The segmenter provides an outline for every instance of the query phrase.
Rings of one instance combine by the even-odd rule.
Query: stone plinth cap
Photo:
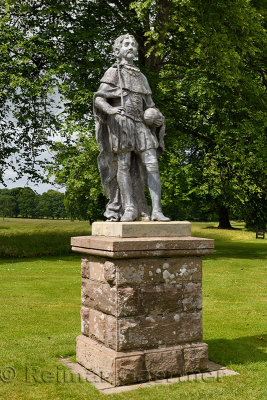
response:
[[[200,238],[188,236],[184,237],[158,237],[126,238],[99,236],[83,236],[79,237],[72,237],[71,240],[72,250],[81,253],[114,258],[134,258],[159,256],[166,257],[200,255],[212,254],[214,247],[214,240],[212,239]]]
[[[132,222],[94,222],[92,225],[92,235],[95,236],[118,237],[124,238],[155,237],[183,237],[191,235],[191,226],[190,222],[186,221],[177,221],[163,222],[151,221],[147,222],[137,221]]]

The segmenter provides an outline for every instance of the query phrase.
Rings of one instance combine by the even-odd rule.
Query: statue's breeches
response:
[[[126,116],[122,116],[118,114],[107,117],[109,118],[107,122],[112,146],[112,151],[115,153],[134,151],[141,152],[150,149],[157,149],[159,145],[158,141],[154,132],[149,129],[144,123],[140,121],[136,121]]]

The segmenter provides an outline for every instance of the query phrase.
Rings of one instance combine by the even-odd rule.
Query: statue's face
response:
[[[119,57],[123,60],[130,62],[134,61],[133,60],[137,55],[137,44],[134,38],[133,37],[129,37],[124,39],[119,50]]]

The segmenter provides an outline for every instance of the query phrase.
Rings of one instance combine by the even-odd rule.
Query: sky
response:
[[[47,184],[43,183],[39,183],[37,184],[32,182],[26,177],[24,177],[14,182],[8,179],[13,179],[15,175],[15,174],[12,170],[8,170],[5,175],[5,182],[7,185],[6,187],[4,186],[0,183],[0,189],[4,189],[5,188],[9,189],[17,187],[29,187],[33,189],[35,191],[40,194],[49,190],[50,189],[57,190],[61,192],[64,192],[64,188],[60,187],[57,185]]]

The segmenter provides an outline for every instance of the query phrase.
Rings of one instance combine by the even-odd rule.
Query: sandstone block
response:
[[[172,313],[182,311],[182,296],[183,292],[181,284],[172,285],[168,284],[162,284],[160,285],[141,286],[139,290],[140,306],[141,314],[147,315]]]
[[[82,307],[81,310],[80,315],[81,313],[81,333],[87,336],[89,336],[89,308],[85,307]]]
[[[156,237],[160,236],[169,237],[185,237],[191,235],[191,226],[190,222],[184,221],[157,222],[153,221],[147,222],[136,221],[134,222],[94,222],[92,225],[92,235],[97,236],[106,236],[126,238],[149,237]]]
[[[84,278],[107,283],[107,282],[114,285],[116,284],[116,265],[112,262],[107,261],[101,257],[97,257],[88,255],[82,257],[81,277]]]
[[[161,346],[169,346],[189,342],[197,342],[202,340],[202,317],[201,312],[195,312],[191,313],[180,313],[164,315],[142,316],[131,318],[122,318],[118,320],[118,350],[123,351],[133,349],[155,348]]]
[[[94,339],[100,342],[105,343],[106,329],[106,323],[107,315],[105,314],[92,309],[89,309],[89,328],[90,326],[89,332],[89,336]]]
[[[186,283],[184,284],[183,297],[183,302],[182,300],[184,312],[185,311],[189,311],[200,310],[202,309],[202,287],[201,283],[197,283],[191,282],[190,283]]]
[[[143,284],[177,283],[186,281],[201,282],[202,277],[201,258],[199,257],[187,257],[163,258],[159,257],[155,258],[137,259],[106,261],[100,257],[84,256],[82,259],[82,277],[93,280],[108,283],[111,285],[128,286]]]
[[[139,297],[137,288],[126,287],[122,287],[118,288],[105,283],[94,281],[86,279],[82,279],[82,305],[86,307],[92,308],[107,314],[113,315],[118,317],[123,316],[125,317],[130,316],[141,314]]]
[[[95,310],[89,309],[89,324],[88,321],[88,310],[81,315],[84,319],[82,323],[84,327],[84,334],[88,334],[88,330],[87,326],[89,326],[89,334],[88,336],[104,344],[108,347],[120,351],[140,349],[155,348],[163,346],[170,346],[185,343],[190,343],[202,341],[202,323],[201,312],[181,313],[162,315],[139,316],[126,318],[117,318]]]
[[[95,373],[103,379],[115,384],[115,359],[113,351],[98,344],[94,341],[90,339],[83,335],[79,335],[76,340],[77,341],[76,350],[76,359],[78,363],[79,363],[89,370]]]
[[[90,309],[89,314],[89,337],[93,339],[104,344],[109,348],[116,349],[117,347],[116,338],[117,340],[117,322],[115,317],[105,314],[96,310]]]
[[[125,385],[130,384],[133,382],[137,382],[144,381],[147,375],[145,367],[144,358],[144,354],[139,354],[141,355],[129,356],[116,359],[116,385]]]
[[[90,279],[93,280],[103,282],[105,282],[104,266],[105,264],[104,260],[101,260],[101,258],[96,258],[90,257],[88,263],[88,265],[90,273]]]
[[[81,276],[84,278],[88,278],[89,280],[90,276],[89,261],[89,257],[87,256],[82,256],[81,261]]]
[[[202,371],[206,369],[207,369],[208,357],[208,345],[204,343],[201,343],[203,344],[199,347],[185,348],[184,351],[184,367],[185,373],[191,372]]]
[[[182,375],[183,371],[183,354],[181,350],[169,350],[163,351],[163,348],[161,351],[149,352],[145,354],[145,368],[148,373],[148,380],[154,379],[165,378]]]
[[[105,281],[106,281],[110,284],[117,284],[116,279],[116,266],[113,262],[107,261],[106,261],[104,265],[104,277]]]
[[[82,290],[81,295],[82,301],[82,305],[87,307],[96,309],[104,312],[108,314],[116,315],[117,303],[117,291],[116,287],[112,287],[108,284],[87,279],[82,279]]]
[[[201,282],[202,274],[202,266],[200,257],[184,257],[166,258],[157,257],[153,258],[142,259],[115,260],[114,264],[117,272],[117,286],[127,285],[132,286],[132,285],[149,284],[156,285],[161,283],[170,284],[179,283],[187,281]]]

